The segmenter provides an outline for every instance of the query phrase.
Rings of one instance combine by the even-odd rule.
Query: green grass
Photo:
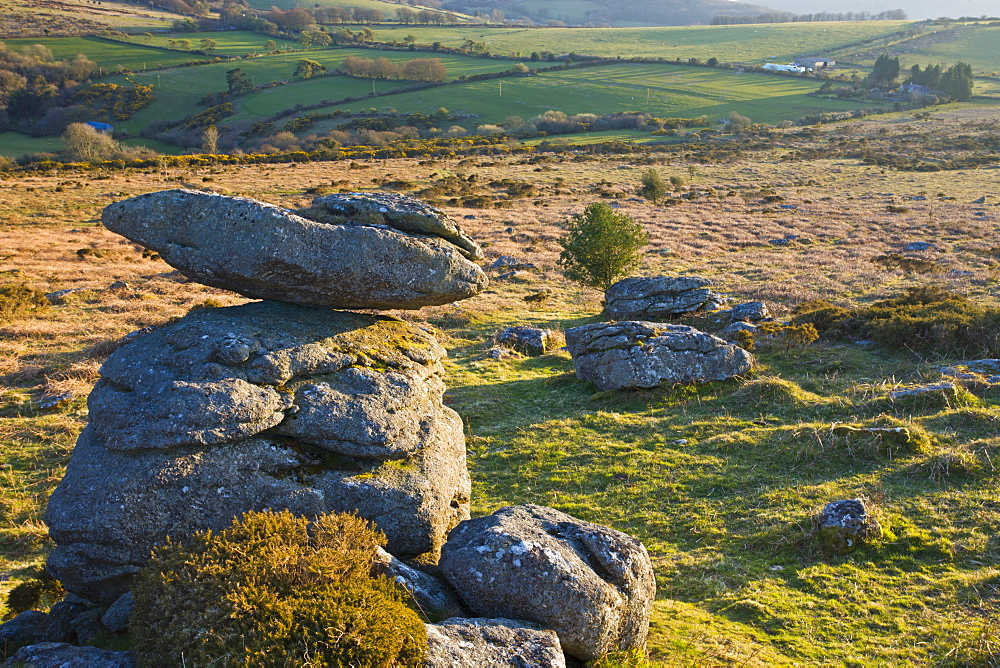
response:
[[[44,152],[56,152],[62,148],[62,140],[58,137],[33,137],[19,133],[7,131],[0,134],[0,155],[13,158],[29,154]]]
[[[191,61],[205,59],[204,55],[160,50],[136,44],[127,44],[105,40],[94,37],[78,37],[50,38],[28,38],[4,40],[10,49],[19,50],[26,46],[40,44],[49,48],[57,60],[68,60],[82,53],[95,62],[106,71],[112,71],[120,66],[133,70],[180,65]]]
[[[554,19],[575,23],[585,23],[589,20],[588,13],[600,13],[605,9],[601,4],[587,0],[526,0],[509,6],[511,11],[531,16],[548,16]]]
[[[887,46],[869,46],[860,50],[853,48],[833,53],[840,59],[870,67],[882,52],[899,57],[904,70],[915,64],[923,66],[939,63],[946,67],[960,61],[971,64],[975,75],[990,75],[1000,71],[1000,27],[974,24],[953,24],[949,26],[940,26],[935,30],[927,30],[912,38]]]
[[[549,50],[559,54],[573,52],[611,57],[663,57],[668,59],[697,57],[703,60],[714,56],[725,62],[760,62],[772,57],[780,62],[804,54],[818,52],[903,29],[907,22],[865,22],[853,23],[833,22],[829,23],[766,24],[762,25],[635,28],[560,28],[528,29],[467,27],[375,27],[376,38],[383,41],[402,40],[400,35],[413,34],[421,44],[439,41],[448,46],[459,46],[466,38],[485,42],[492,52],[505,55],[518,52],[526,55],[534,51]]]
[[[145,73],[135,73],[135,80],[144,83],[154,83],[157,87],[157,101],[120,126],[134,132],[161,118],[182,118],[203,109],[195,105],[204,95],[226,90],[226,71],[238,66],[252,77],[256,86],[277,81],[291,81],[295,83],[266,89],[238,99],[239,114],[228,122],[255,120],[295,105],[362,95],[372,90],[372,82],[343,76],[321,77],[304,81],[296,81],[292,76],[299,58],[308,58],[324,64],[332,72],[347,56],[384,57],[394,62],[405,61],[428,54],[393,51],[389,52],[358,49],[317,49],[308,51],[259,57],[254,59]],[[439,55],[451,78],[509,68],[509,62],[448,55]],[[387,80],[374,83],[377,91],[388,91],[408,84],[408,82]],[[392,97],[385,99],[391,107]]]
[[[42,137],[36,138],[14,132],[0,133],[0,155],[13,158],[36,153],[54,153],[59,151],[64,147],[61,137]],[[121,142],[127,146],[146,146],[161,153],[170,154],[181,154],[184,149],[153,140],[142,138],[132,138]]]
[[[622,64],[622,65],[543,73],[536,77],[502,79],[502,95],[499,79],[424,90],[348,104],[344,108],[356,110],[374,107],[381,109],[395,108],[404,112],[431,112],[442,106],[458,114],[478,114],[478,123],[499,123],[512,114],[527,118],[551,109],[573,113],[592,113],[603,114],[628,110],[649,112],[657,116],[696,117],[705,114],[714,120],[734,111],[750,116],[756,122],[774,123],[821,111],[839,111],[867,105],[804,95],[817,89],[816,81],[766,75],[742,74],[717,69],[648,64]]]
[[[217,44],[214,51],[216,55],[237,56],[259,53],[264,53],[266,44],[272,38],[263,34],[246,31],[182,33],[155,33],[148,40],[148,46],[167,48],[171,40],[188,39],[194,49],[198,49],[200,41],[205,38],[214,40]],[[286,39],[274,39],[279,48],[298,48],[298,44],[292,40]],[[147,38],[141,35],[135,35],[130,38],[132,43],[140,45],[147,45]],[[199,58],[205,58],[199,54],[194,54]]]
[[[994,399],[972,423],[937,409],[898,418],[879,417],[877,407],[852,388],[851,378],[888,378],[917,371],[914,363],[885,354],[821,346],[763,354],[763,369],[755,379],[595,396],[591,385],[576,379],[565,352],[534,359],[480,362],[481,341],[516,317],[497,314],[469,327],[453,345],[448,377],[450,403],[466,421],[474,485],[474,515],[517,503],[540,503],[638,536],[649,549],[656,569],[661,603],[654,609],[651,654],[673,664],[742,664],[758,654],[763,665],[792,661],[801,665],[927,665],[975,647],[984,624],[998,610],[995,592],[1000,546],[993,536],[1000,513],[995,500],[996,471],[987,465],[971,476],[958,473],[936,482],[927,476],[948,442],[982,461],[1000,448],[995,430],[985,439],[964,425],[996,425],[1000,411]],[[845,557],[825,556],[811,539],[811,517],[828,501],[865,495],[875,503],[887,538]],[[844,420],[868,424],[906,424],[929,439],[925,445],[891,453],[865,443],[832,438],[829,425]],[[530,315],[546,326],[572,326],[586,314],[564,311]],[[742,657],[720,662],[708,660],[706,646],[725,647],[735,643]],[[812,370],[837,363],[848,378],[832,378]]]

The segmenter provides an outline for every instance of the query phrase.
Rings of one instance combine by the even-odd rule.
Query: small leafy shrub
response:
[[[574,214],[569,223],[569,232],[558,241],[564,249],[560,256],[559,263],[564,266],[567,277],[590,287],[606,290],[614,283],[639,266],[641,259],[640,249],[649,242],[649,236],[642,226],[626,214],[617,212],[605,203],[595,203],[588,206],[582,214]]]
[[[111,249],[98,249],[86,247],[86,248],[77,249],[76,254],[80,260],[93,259],[99,260],[108,259],[116,259],[120,258],[122,254],[120,251]]]
[[[54,578],[41,566],[35,566],[26,573],[27,577],[9,592],[6,601],[8,611],[12,616],[28,610],[44,608],[53,604],[61,598],[65,593],[59,581]]]
[[[668,186],[657,170],[650,168],[641,176],[641,185],[637,192],[639,196],[649,200],[656,204],[668,193]]]
[[[186,543],[170,541],[155,549],[146,568],[138,575],[134,590],[135,608],[130,624],[136,650],[147,666],[203,666],[240,665],[421,666],[426,650],[426,632],[419,615],[404,602],[404,593],[390,580],[369,575],[376,546],[384,542],[384,537],[363,520],[351,515],[329,514],[310,522],[287,512],[248,512],[223,531],[197,533]]]
[[[216,299],[210,297],[191,306],[190,311],[200,310],[202,309],[219,308],[224,306],[224,303]]]
[[[0,324],[8,322],[48,308],[50,304],[44,293],[40,291],[21,284],[0,286]]]

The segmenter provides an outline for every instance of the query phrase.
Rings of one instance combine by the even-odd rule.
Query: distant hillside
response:
[[[754,15],[774,11],[766,7],[728,0],[513,0],[445,0],[445,8],[470,14],[478,12],[492,13],[496,11],[502,12],[506,19],[530,19],[540,23],[559,21],[572,25],[648,26],[709,24],[717,15]]]

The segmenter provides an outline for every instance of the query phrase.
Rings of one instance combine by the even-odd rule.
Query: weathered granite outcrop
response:
[[[687,276],[681,277],[660,276],[656,277],[636,277],[624,279],[612,285],[605,293],[605,314],[613,320],[665,321],[684,314],[693,312],[705,306],[714,296],[710,289],[711,281],[702,277]]]
[[[425,220],[421,231],[438,229],[448,237],[403,232],[386,219],[386,225],[345,216],[336,224],[306,218],[290,211],[252,199],[179,189],[141,195],[109,205],[101,215],[106,228],[158,252],[163,260],[197,282],[250,297],[337,308],[409,309],[448,303],[475,295],[487,285],[486,273],[463,255],[477,256],[469,247],[477,248],[455,225],[440,220],[436,227]],[[413,223],[408,229],[421,228]]]
[[[527,620],[556,631],[564,651],[586,662],[610,652],[640,647],[645,643],[655,590],[655,581],[649,556],[640,541],[616,530],[585,522],[550,508],[528,505],[506,507],[489,516],[465,521],[452,531],[443,549],[440,563],[443,573],[468,606],[479,616]]]
[[[179,537],[199,530],[225,528],[233,518],[249,510],[288,509],[305,517],[332,511],[355,512],[372,521],[388,536],[387,550],[399,556],[438,551],[446,532],[468,516],[469,484],[461,419],[441,402],[443,348],[427,333],[398,319],[260,301],[240,306],[196,311],[119,349],[108,359],[90,399],[90,423],[81,435],[64,479],[50,499],[46,519],[56,545],[47,567],[69,590],[106,605],[125,592],[131,575],[144,563],[151,547],[169,535]]]
[[[579,378],[590,381],[601,391],[629,388],[651,388],[665,384],[722,380],[749,371],[754,357],[745,350],[722,339],[688,326],[635,321],[596,323],[565,330],[566,342]]]

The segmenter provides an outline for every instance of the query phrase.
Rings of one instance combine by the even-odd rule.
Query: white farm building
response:
[[[807,68],[791,64],[782,64],[768,63],[763,65],[761,69],[770,71],[789,72],[796,72],[801,73],[807,71]]]

